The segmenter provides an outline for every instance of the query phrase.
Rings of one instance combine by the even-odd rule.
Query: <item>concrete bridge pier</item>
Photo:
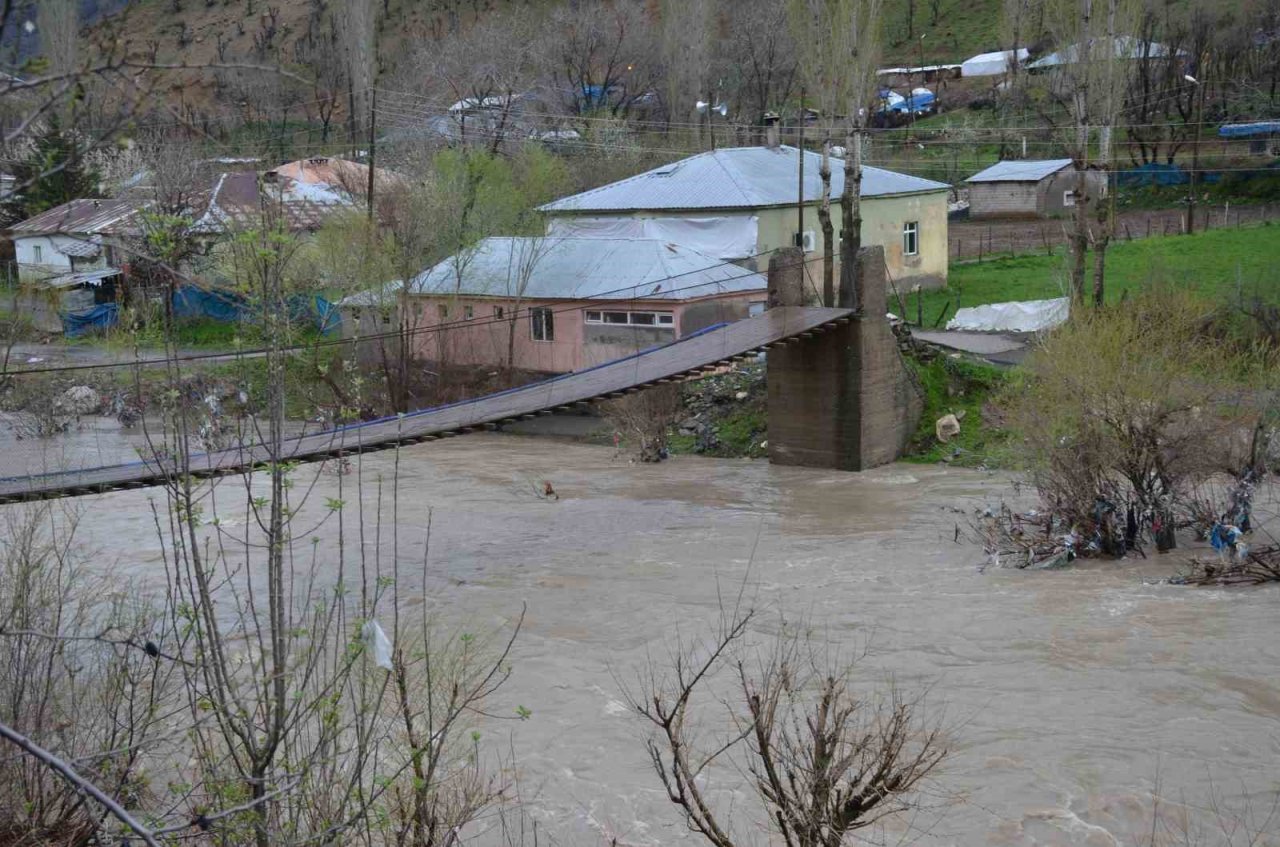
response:
[[[919,424],[923,406],[922,391],[901,355],[886,315],[886,272],[882,247],[862,247],[857,256],[859,270],[855,292],[841,292],[842,307],[857,307],[853,320],[807,339],[769,350],[767,367],[769,456],[772,463],[858,471],[895,461]],[[796,247],[775,252],[769,261],[769,307],[805,305],[807,287],[803,253]]]

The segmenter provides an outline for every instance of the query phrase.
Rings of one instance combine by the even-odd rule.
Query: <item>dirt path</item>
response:
[[[970,259],[993,255],[1045,253],[1065,243],[1070,222],[1065,219],[1040,220],[957,220],[949,223],[949,255],[951,259]],[[1156,235],[1175,234],[1182,231],[1184,210],[1175,208],[1155,210],[1134,210],[1121,213],[1117,216],[1116,239],[1124,241]],[[1263,221],[1280,219],[1280,205],[1219,206],[1198,206],[1196,229],[1238,227]]]

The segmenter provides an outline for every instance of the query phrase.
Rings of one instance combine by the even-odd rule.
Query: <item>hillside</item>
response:
[[[331,27],[329,18],[341,4],[319,0],[81,0],[81,12],[92,30],[124,36],[140,58],[152,54],[160,61],[191,63],[263,61],[273,56],[286,65],[297,62],[295,45],[304,34]],[[977,52],[999,48],[1000,0],[884,0],[883,62],[887,65],[960,61]],[[384,70],[394,70],[410,46],[445,37],[453,17],[465,27],[478,11],[517,7],[522,14],[541,15],[571,0],[386,0],[377,3],[382,12],[379,45]],[[173,90],[182,104],[214,96],[210,85],[197,82],[195,88],[185,84]],[[21,39],[25,57],[39,46],[29,34]]]

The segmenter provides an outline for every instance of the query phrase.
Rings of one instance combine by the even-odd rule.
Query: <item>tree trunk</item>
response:
[[[823,305],[830,307],[835,306],[834,269],[834,255],[836,247],[834,243],[834,228],[831,215],[831,195],[830,138],[829,133],[823,144],[821,164],[819,173],[822,186],[822,198],[818,213],[823,239]]]
[[[856,294],[857,255],[861,246],[860,228],[862,223],[860,202],[862,173],[862,134],[860,128],[850,128],[846,137],[846,152],[844,168],[845,181],[841,200],[842,210],[841,265],[838,307],[857,309]]]
[[[1085,304],[1085,290],[1086,268],[1089,234],[1087,184],[1087,172],[1083,162],[1077,161],[1076,165],[1074,226],[1069,243],[1070,265],[1070,288],[1072,305],[1081,305]]]

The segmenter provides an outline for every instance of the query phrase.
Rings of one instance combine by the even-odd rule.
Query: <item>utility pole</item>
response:
[[[805,91],[802,86],[800,96],[798,141],[797,145],[798,155],[798,163],[797,228],[795,240],[797,246],[803,250],[804,214],[805,207],[804,174],[804,128],[806,115],[804,106],[805,96]]]
[[[369,145],[368,168],[367,197],[367,216],[371,225],[374,220],[374,202],[376,161],[376,120],[377,90],[376,85],[371,92],[369,123]]]
[[[1189,176],[1187,206],[1184,230],[1185,234],[1194,234],[1196,196],[1199,168],[1199,154],[1201,143],[1201,132],[1203,120],[1203,111],[1205,91],[1206,86],[1203,80],[1199,80],[1189,75],[1184,75],[1184,79],[1198,87],[1197,107],[1195,115],[1195,123],[1193,140],[1191,172]]]

